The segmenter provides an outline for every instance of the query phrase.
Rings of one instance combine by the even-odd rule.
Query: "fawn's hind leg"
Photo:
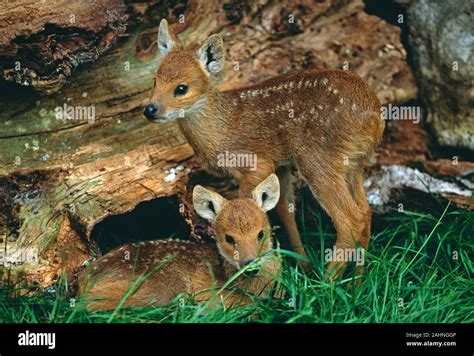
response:
[[[323,208],[332,219],[336,229],[337,234],[336,243],[336,249],[352,249],[347,251],[354,252],[358,241],[366,225],[364,216],[355,201],[344,178],[335,168],[330,172],[325,172],[319,171],[313,166],[306,167],[300,166],[299,168],[303,176],[312,190],[313,194]],[[342,272],[347,263],[347,260],[340,261],[333,256],[326,272],[326,276],[333,280],[337,279]],[[339,172],[343,172],[342,168]]]
[[[367,250],[370,242],[371,232],[371,224],[372,212],[368,203],[365,190],[363,185],[364,179],[364,174],[362,170],[354,170],[348,174],[348,178],[349,188],[354,199],[360,211],[364,216],[365,225],[361,235],[360,236],[358,241],[361,247]],[[363,275],[364,268],[363,265],[358,265],[356,269],[356,275]]]
[[[298,229],[295,217],[295,205],[294,192],[291,179],[292,177],[290,167],[284,167],[276,171],[280,182],[280,199],[276,207],[277,213],[287,233],[289,241],[293,250],[301,256],[307,257],[301,239]],[[310,268],[309,262],[305,261],[299,261],[304,270],[308,271]]]
[[[354,199],[359,209],[364,216],[366,224],[362,233],[359,240],[360,245],[367,250],[370,240],[371,232],[371,222],[372,212],[368,203],[365,190],[363,184],[364,180],[364,176],[363,172],[359,171],[355,171],[350,173],[349,180],[349,188]]]

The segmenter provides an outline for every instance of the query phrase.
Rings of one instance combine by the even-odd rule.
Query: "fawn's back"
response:
[[[353,157],[358,154],[366,155],[372,153],[379,141],[385,124],[380,118],[380,103],[375,94],[361,78],[353,73],[340,70],[308,70],[279,76],[257,84],[220,93],[224,100],[233,104],[226,122],[228,137],[240,137],[235,143],[242,147],[233,148],[256,153],[263,156],[271,155],[277,166],[286,164],[303,150],[308,150],[313,154],[333,156],[335,151]]]
[[[88,274],[84,274],[79,283],[79,294],[100,298],[89,303],[89,309],[112,309],[116,307],[122,298],[137,279],[142,275],[144,280],[126,300],[123,307],[142,306],[147,304],[162,306],[169,304],[176,296],[185,291],[192,293],[209,289],[213,284],[222,285],[224,278],[222,261],[215,247],[181,240],[156,240],[124,245],[111,251],[93,263]]]

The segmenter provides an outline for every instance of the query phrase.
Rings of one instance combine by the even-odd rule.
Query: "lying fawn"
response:
[[[272,174],[252,191],[252,198],[240,198],[228,201],[217,193],[196,185],[193,191],[193,204],[199,215],[214,222],[217,243],[217,247],[207,244],[176,240],[159,240],[128,244],[113,250],[91,264],[80,278],[78,294],[92,300],[88,304],[88,309],[115,309],[127,291],[131,292],[122,306],[126,307],[152,305],[166,305],[183,292],[194,297],[198,302],[205,302],[215,295],[238,270],[245,268],[244,273],[240,275],[231,286],[255,295],[265,296],[274,285],[281,268],[279,257],[269,252],[272,247],[271,228],[265,212],[273,208],[278,202],[280,189],[277,176]],[[227,288],[218,295],[227,306],[250,302],[249,296],[235,292],[230,294]],[[256,269],[249,265],[257,259],[260,269]],[[136,279],[141,276],[145,280],[141,283]]]
[[[152,122],[165,122],[176,119],[181,130],[205,169],[214,174],[232,176],[240,182],[239,197],[248,196],[253,186],[271,173],[276,172],[280,180],[281,198],[276,208],[294,250],[301,255],[305,254],[294,216],[294,200],[291,172],[292,168],[297,168],[309,186],[314,196],[333,220],[337,233],[336,247],[341,248],[354,248],[359,244],[366,249],[370,241],[371,213],[363,187],[364,170],[381,138],[385,123],[380,118],[380,103],[372,89],[356,74],[340,70],[309,70],[279,76],[252,86],[221,92],[217,91],[212,84],[212,77],[222,70],[224,63],[223,39],[218,35],[211,35],[196,53],[185,50],[179,39],[169,28],[166,20],[162,20],[159,27],[158,44],[162,60],[156,74],[155,83],[149,104],[145,108],[144,114]],[[256,156],[257,167],[223,165],[219,163],[218,156],[228,152]],[[327,269],[337,276],[345,264],[332,261]]]

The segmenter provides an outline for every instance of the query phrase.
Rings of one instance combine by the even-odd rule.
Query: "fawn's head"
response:
[[[266,212],[274,208],[279,199],[280,190],[278,178],[275,174],[271,174],[252,191],[252,198],[239,198],[231,200],[227,200],[217,193],[197,185],[193,191],[193,203],[196,210],[199,215],[214,222],[218,249],[223,258],[238,269],[242,268],[253,261],[258,257],[272,248],[271,227]]]
[[[182,43],[169,27],[167,22],[164,18],[160,23],[157,42],[162,60],[158,69],[155,79],[155,83],[150,100],[143,113],[151,122],[165,122],[199,112],[206,103],[209,91],[213,87],[209,77],[214,75],[222,70],[224,63],[223,39],[218,35],[213,35],[209,37],[197,52],[184,50]]]

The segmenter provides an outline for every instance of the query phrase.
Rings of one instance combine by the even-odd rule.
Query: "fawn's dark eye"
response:
[[[257,237],[259,242],[262,241],[265,235],[263,230],[261,230],[258,235],[258,237]]]
[[[176,87],[174,91],[174,96],[177,96],[186,94],[188,90],[188,86],[181,84]]]
[[[225,235],[225,241],[230,244],[235,245],[235,241],[233,237],[229,235]]]

